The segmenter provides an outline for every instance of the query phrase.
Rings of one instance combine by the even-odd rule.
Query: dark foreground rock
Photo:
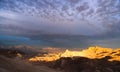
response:
[[[9,58],[2,55],[0,55],[0,72],[61,72],[50,68],[46,66],[37,66],[30,63],[26,60],[22,60],[18,58]]]
[[[69,58],[60,58],[59,60],[55,61],[54,66],[53,64],[53,68],[63,70],[65,72],[120,72],[120,62],[118,61],[109,61],[107,60],[111,57],[108,56],[107,57],[100,59],[90,59],[82,57],[77,57],[71,58],[67,57]]]

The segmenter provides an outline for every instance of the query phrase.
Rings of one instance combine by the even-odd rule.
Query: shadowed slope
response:
[[[18,59],[18,58],[11,59],[3,56],[0,56],[0,72],[59,72],[57,71],[56,71],[45,66],[36,66],[31,64],[27,61]]]
[[[119,70],[120,66],[120,62],[118,61],[111,61],[113,62],[107,60],[111,57],[108,56],[100,59],[91,59],[83,57],[79,57],[69,58],[71,57],[65,58],[60,58],[59,60],[55,61],[55,65],[54,63],[53,68],[64,70],[66,72],[120,72],[120,68]]]

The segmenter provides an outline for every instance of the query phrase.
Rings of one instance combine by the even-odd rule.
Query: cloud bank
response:
[[[29,35],[36,34],[60,34],[79,35],[96,35],[110,33],[116,33],[120,32],[119,27],[120,27],[119,22],[120,24],[120,0],[78,0],[29,0],[31,1],[25,0],[0,0],[0,33],[5,34],[19,34],[17,35],[24,34],[31,34]]]

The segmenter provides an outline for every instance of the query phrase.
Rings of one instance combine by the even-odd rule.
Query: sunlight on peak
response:
[[[107,60],[109,61],[114,61],[115,60],[120,61],[120,58],[118,56],[120,53],[120,49],[116,49],[114,50],[110,48],[105,48],[97,46],[93,47],[90,47],[87,49],[80,51],[71,51],[67,49],[66,50],[65,52],[55,53],[46,54],[42,56],[36,56],[32,58],[31,58],[28,60],[34,62],[41,61],[45,61],[46,62],[58,60],[58,59],[68,57],[72,58],[73,57],[85,57],[91,59],[99,59],[103,58],[107,56],[111,57],[111,58]]]

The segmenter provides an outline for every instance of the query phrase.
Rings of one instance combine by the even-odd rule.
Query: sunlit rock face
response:
[[[33,55],[29,57],[25,58],[27,54],[24,55],[24,54],[19,51],[18,50],[20,49],[13,51],[15,50],[11,50],[5,49],[6,50],[1,49],[0,56],[0,72],[19,72],[17,71],[26,72],[58,72],[58,71],[61,72],[120,72],[120,49],[103,48],[103,47],[96,46],[94,47],[89,47],[88,49],[82,50],[75,49],[74,51],[73,49],[65,50],[64,51],[60,48],[61,49],[57,48],[48,48],[40,49],[40,52],[37,54],[33,56]],[[14,57],[9,57],[5,55],[11,55]],[[44,51],[45,49],[45,52],[41,53],[41,51]],[[16,48],[20,48],[18,45]],[[47,52],[49,53],[46,53]]]
[[[29,59],[29,60],[34,62],[41,61],[46,61],[46,62],[50,61],[54,61],[59,59],[62,58],[71,57],[69,58],[76,57],[85,57],[91,59],[100,59],[108,56],[112,58],[108,59],[110,61],[116,61],[114,60],[119,61],[120,61],[120,56],[119,58],[120,54],[120,49],[116,49],[114,50],[110,48],[104,48],[97,46],[95,47],[90,47],[87,49],[80,51],[74,51],[66,50],[65,52],[55,53],[46,54],[42,56],[36,56],[32,58]]]

